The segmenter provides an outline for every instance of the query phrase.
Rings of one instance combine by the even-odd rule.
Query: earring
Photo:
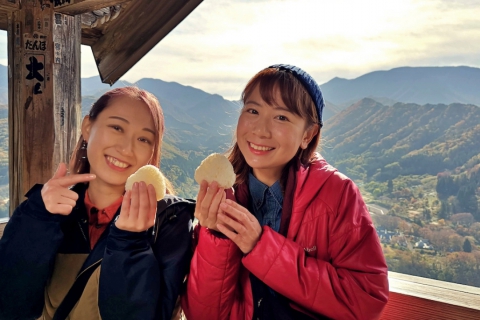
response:
[[[86,140],[83,140],[81,146],[79,150],[80,160],[85,161],[87,160],[87,144]]]

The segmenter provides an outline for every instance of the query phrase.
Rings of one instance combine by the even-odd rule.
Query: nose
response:
[[[134,144],[132,140],[133,139],[125,138],[124,139],[120,139],[118,140],[116,145],[117,151],[119,151],[122,155],[129,156],[133,155],[133,148]]]
[[[257,120],[253,124],[253,133],[259,137],[260,138],[270,138],[271,136],[270,123],[269,119],[265,117],[259,116]]]

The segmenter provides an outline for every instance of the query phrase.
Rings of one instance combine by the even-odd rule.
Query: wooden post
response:
[[[55,1],[23,0],[20,9],[9,14],[8,24],[9,88],[9,154],[10,214],[24,199],[24,194],[36,183],[45,183],[53,174],[59,162],[67,162],[77,140],[81,114],[80,75],[80,54],[81,32],[80,16],[71,16],[54,12]]]

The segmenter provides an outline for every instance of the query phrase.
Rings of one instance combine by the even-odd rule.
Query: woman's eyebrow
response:
[[[156,136],[155,132],[151,129],[147,128],[143,128],[143,130],[151,133],[155,136]]]
[[[247,100],[245,104],[245,105],[249,104],[253,104],[257,106],[261,107],[262,105],[255,101],[251,100]]]
[[[108,118],[115,119],[116,119],[124,122],[128,124],[130,123],[127,119],[117,116],[111,116]],[[143,130],[151,133],[155,136],[156,135],[154,130],[153,130],[149,128],[143,128]]]
[[[109,118],[120,120],[124,122],[129,124],[129,121],[127,119],[117,116],[110,116]]]
[[[284,112],[292,113],[292,111],[286,107],[283,107],[281,106],[276,105],[272,107],[276,110],[286,111]]]

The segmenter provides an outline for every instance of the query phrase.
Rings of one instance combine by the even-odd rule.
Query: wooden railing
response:
[[[480,320],[480,288],[424,278],[393,272],[389,272],[390,297],[381,319],[384,320],[456,320]],[[0,220],[0,237],[2,236],[4,227],[6,221]]]
[[[480,288],[424,278],[393,272],[389,272],[389,278],[390,294],[389,301],[383,313],[382,319],[387,320],[405,319],[412,320],[438,320],[465,319],[480,320]]]

